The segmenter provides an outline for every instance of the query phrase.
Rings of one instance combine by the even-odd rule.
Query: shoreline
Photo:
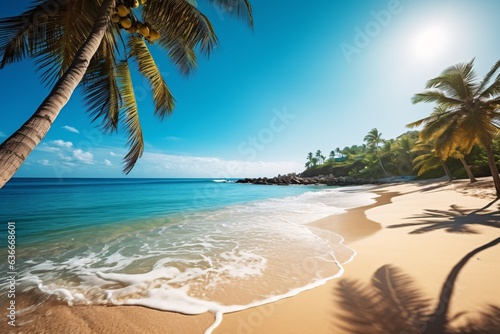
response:
[[[274,333],[348,333],[342,320],[349,308],[339,303],[338,298],[342,291],[340,282],[355,281],[366,285],[378,268],[387,264],[393,265],[412,277],[423,293],[435,303],[441,286],[452,266],[466,253],[499,235],[499,229],[475,223],[473,227],[479,234],[453,234],[440,229],[421,234],[408,234],[417,227],[407,226],[390,229],[391,225],[406,223],[418,223],[417,216],[428,210],[447,210],[450,205],[462,207],[469,211],[485,207],[491,200],[462,194],[454,190],[457,184],[441,184],[425,182],[405,184],[382,185],[368,191],[379,194],[374,204],[350,209],[346,212],[309,223],[310,226],[334,231],[344,237],[344,244],[358,252],[353,261],[343,265],[345,272],[342,277],[330,280],[323,285],[282,300],[236,312],[223,315],[222,323],[212,332],[216,334],[253,333],[269,334]],[[210,313],[191,316],[156,310],[138,306],[82,306],[70,307],[60,302],[48,302],[23,320],[31,321],[14,332],[47,333],[165,333],[202,333],[215,322],[214,315]],[[500,295],[500,271],[495,260],[500,258],[500,247],[494,247],[479,254],[480,260],[470,260],[458,279],[459,300],[452,299],[450,309],[451,315],[463,311],[471,311],[473,316],[479,314],[484,306],[495,303],[491,296]],[[496,202],[481,216],[487,220],[490,213],[495,212]]]

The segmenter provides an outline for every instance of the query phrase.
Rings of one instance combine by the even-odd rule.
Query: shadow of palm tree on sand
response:
[[[457,314],[451,317],[449,313],[449,305],[458,275],[468,261],[478,253],[500,243],[500,237],[490,242],[469,252],[462,260],[455,265],[442,286],[441,291],[437,305],[432,308],[430,299],[425,298],[412,279],[400,269],[390,265],[386,265],[378,269],[372,277],[370,284],[363,284],[355,280],[345,279],[341,280],[335,292],[342,306],[341,322],[337,325],[347,332],[355,334],[418,334],[496,334],[500,333],[500,306],[490,305],[477,317],[466,319],[460,327],[452,327],[449,323],[465,316],[465,312]]]
[[[483,208],[476,210],[468,210],[456,205],[451,205],[449,210],[434,210],[426,209],[422,214],[407,218],[410,219],[420,219],[424,221],[420,222],[390,225],[386,227],[391,228],[397,228],[414,226],[418,228],[410,232],[410,234],[420,234],[437,230],[443,229],[447,232],[454,233],[477,234],[478,232],[471,226],[480,225],[491,227],[500,228],[500,204],[498,211],[492,212],[482,212],[494,204],[498,200],[495,200]]]

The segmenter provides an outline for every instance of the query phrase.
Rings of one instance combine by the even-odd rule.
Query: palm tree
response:
[[[393,154],[393,159],[397,165],[397,168],[400,175],[406,175],[413,170],[413,155],[412,150],[416,143],[416,135],[409,133],[405,133],[397,138],[392,144],[391,151],[392,156]]]
[[[196,66],[196,49],[207,56],[217,46],[217,38],[210,22],[195,6],[193,1],[183,0],[127,0],[68,0],[58,4],[57,10],[52,10],[52,0],[38,1],[29,9],[19,16],[0,19],[0,68],[28,56],[35,59],[43,81],[47,84],[55,84],[52,90],[35,112],[18,130],[0,145],[0,188],[12,177],[30,153],[46,135],[52,124],[78,85],[82,83],[84,97],[93,120],[100,120],[103,131],[117,131],[119,122],[124,125],[128,133],[128,143],[130,150],[124,158],[124,172],[129,173],[144,150],[142,131],[130,73],[130,62],[135,61],[140,73],[149,81],[155,104],[155,114],[161,119],[170,114],[174,107],[174,100],[149,50],[150,46],[154,44],[164,50],[184,75],[189,74]],[[214,4],[226,9],[253,24],[251,7],[248,0],[209,0]]]
[[[466,153],[461,150],[460,147],[457,147],[456,150],[450,153],[450,157],[456,159],[460,160],[466,172],[471,183],[477,182],[477,180],[473,174],[471,169],[465,159]]]
[[[322,154],[321,150],[317,150],[315,156],[316,157],[319,164],[322,164]]]
[[[433,129],[435,126],[435,122],[440,122],[442,116],[446,117],[447,110],[442,106],[438,105],[434,109],[429,120],[426,122],[424,127],[425,131],[421,131],[419,135],[420,139],[424,141],[429,140],[434,140],[438,142],[443,141],[443,138],[433,138],[436,136],[436,132],[429,131],[428,128]],[[465,159],[465,156],[471,152],[467,151],[458,146],[452,151],[448,152],[448,157],[460,160],[471,182],[472,183],[477,182],[470,168]],[[419,121],[408,124],[407,127],[414,127],[418,124],[422,124]],[[441,152],[442,155],[445,152]]]
[[[450,182],[452,182],[453,178],[447,165],[445,159],[438,155],[435,149],[435,144],[430,142],[418,141],[412,150],[412,152],[419,152],[420,154],[413,159],[414,168],[420,176],[426,172],[437,168],[442,167],[444,171]]]
[[[336,154],[334,150],[333,150],[331,151],[330,151],[329,155],[329,159],[327,159],[331,162],[335,162],[335,154]]]
[[[422,124],[426,124],[422,132],[424,138],[437,138],[436,151],[443,156],[448,156],[459,146],[463,152],[469,153],[476,143],[484,147],[487,154],[489,167],[493,178],[497,196],[500,196],[500,177],[493,153],[492,144],[493,139],[500,129],[500,74],[496,74],[500,67],[500,61],[497,62],[480,82],[476,81],[475,74],[473,70],[474,60],[468,63],[454,65],[446,69],[437,77],[428,81],[424,92],[415,95],[412,99],[413,104],[424,102],[434,102],[444,110],[444,114],[432,115],[413,123],[414,127]]]
[[[380,132],[375,128],[373,128],[364,138],[364,140],[367,144],[369,148],[373,151],[378,160],[382,170],[386,177],[388,177],[388,175],[385,169],[380,156],[380,149],[379,145],[384,143],[384,141],[381,136],[382,136],[382,133],[378,133]]]

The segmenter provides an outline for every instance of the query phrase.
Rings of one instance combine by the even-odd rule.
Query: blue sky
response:
[[[301,1],[276,1],[253,0],[255,27],[253,31],[245,24],[199,0],[200,7],[211,19],[221,43],[209,60],[200,56],[197,70],[188,77],[182,77],[159,50],[152,51],[176,99],[176,109],[171,117],[161,122],[153,115],[153,108],[147,87],[141,77],[133,77],[140,110],[146,145],[145,154],[128,177],[224,177],[271,176],[281,173],[302,171],[307,153],[320,149],[327,155],[333,148],[361,144],[366,132],[375,127],[387,138],[393,138],[406,131],[405,124],[427,115],[432,109],[431,105],[411,105],[410,97],[424,88],[425,82],[450,65],[468,61],[475,57],[477,74],[482,77],[499,58],[500,2],[493,0],[424,0],[340,1],[322,0],[306,5]],[[102,135],[86,112],[78,89],[59,116],[46,137],[29,157],[15,176],[22,177],[123,177],[121,159],[127,151],[125,134]],[[40,83],[30,60],[0,69],[1,108],[0,140],[11,134],[34,112],[49,90]],[[17,15],[30,2],[23,0],[3,5],[2,16]]]

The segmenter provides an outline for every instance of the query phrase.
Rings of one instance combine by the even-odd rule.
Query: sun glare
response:
[[[412,53],[416,59],[423,61],[431,61],[442,55],[448,47],[450,40],[450,35],[445,27],[441,25],[426,26],[417,32],[412,40]]]

